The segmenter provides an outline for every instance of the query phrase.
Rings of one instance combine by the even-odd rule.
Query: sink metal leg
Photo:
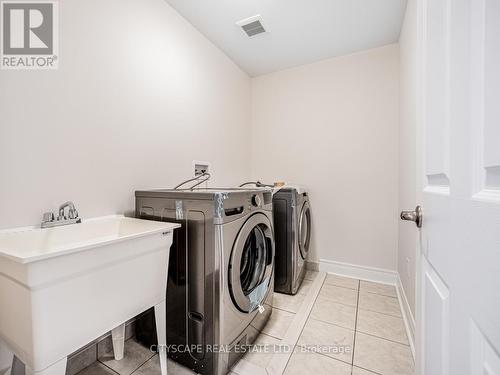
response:
[[[25,366],[25,375],[65,375],[66,371],[67,362],[67,358],[63,358],[63,359],[53,364],[44,370],[36,371],[27,366]]]
[[[112,336],[112,340],[114,355],[115,360],[119,360],[123,359],[124,355],[125,333],[125,323],[123,323],[111,331]]]
[[[160,361],[161,375],[167,375],[167,369],[166,340],[166,301],[162,302],[154,307],[155,313],[155,318],[157,334],[158,342],[158,349],[159,357]]]

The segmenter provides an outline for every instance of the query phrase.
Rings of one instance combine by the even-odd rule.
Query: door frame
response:
[[[416,190],[416,203],[423,202],[423,198],[425,171],[424,153],[423,151],[425,135],[424,118],[423,114],[424,92],[424,38],[425,38],[424,29],[425,16],[424,1],[420,0],[415,0],[416,4],[417,20],[416,25],[417,41],[416,45],[417,49],[416,54],[417,59],[416,66],[416,147],[416,181],[417,185]],[[416,262],[415,267],[415,365],[415,375],[423,375],[424,364],[423,347],[423,302],[422,298],[423,278],[423,264],[424,258],[422,254],[423,243],[422,230],[419,228],[415,248],[416,254],[415,258]],[[425,206],[423,209],[423,225],[425,225]]]

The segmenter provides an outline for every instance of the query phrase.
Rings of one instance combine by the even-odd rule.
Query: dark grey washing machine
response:
[[[276,191],[273,196],[273,205],[276,251],[275,266],[275,291],[288,294],[296,294],[304,278],[306,269],[305,264],[309,251],[311,234],[311,213],[308,195],[302,187],[286,186]]]
[[[164,190],[136,191],[136,216],[141,218],[181,223],[182,227],[175,232],[171,250],[167,291],[167,342],[169,358],[201,374],[226,374],[242,355],[241,346],[252,343],[267,322],[272,312],[272,303],[274,284],[274,256],[275,252],[272,211],[272,193],[269,189],[228,189]],[[140,322],[148,317],[140,317],[138,326],[139,331],[148,325]]]

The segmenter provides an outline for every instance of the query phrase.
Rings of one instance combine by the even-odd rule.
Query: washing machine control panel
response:
[[[260,207],[262,202],[260,196],[256,194],[254,194],[251,198],[251,202],[254,207]]]

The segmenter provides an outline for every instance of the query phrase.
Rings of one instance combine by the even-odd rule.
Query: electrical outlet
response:
[[[192,162],[192,163],[194,170],[194,175],[197,176],[198,176],[204,173],[209,172],[210,163],[209,162],[201,161],[196,161],[196,160]]]

